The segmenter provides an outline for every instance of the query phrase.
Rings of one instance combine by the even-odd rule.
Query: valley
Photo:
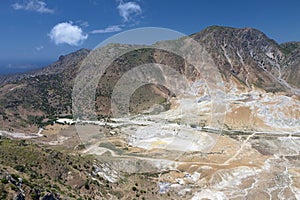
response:
[[[50,196],[57,199],[145,199],[300,199],[300,120],[299,77],[298,77],[300,46],[296,43],[278,44],[256,29],[246,28],[242,29],[214,26],[189,36],[201,45],[195,60],[190,54],[180,57],[180,53],[189,50],[186,37],[175,41],[161,41],[149,47],[140,45],[110,44],[92,51],[84,49],[62,57],[55,63],[43,69],[19,75],[13,75],[0,78],[0,130],[0,177],[3,181],[0,185],[0,189],[7,199],[17,195],[32,199]],[[135,49],[116,58],[104,71],[100,66],[108,60],[127,48]],[[79,85],[86,80],[95,80],[100,78],[96,84]],[[135,85],[134,91],[126,89]],[[95,69],[95,71],[83,71],[86,69]],[[188,58],[189,63],[182,58]],[[94,93],[87,93],[94,89]],[[80,77],[81,73],[87,76]]]

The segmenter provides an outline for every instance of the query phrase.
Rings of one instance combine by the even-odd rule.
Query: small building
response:
[[[75,124],[75,121],[71,119],[65,118],[59,118],[61,119],[57,119],[56,122],[60,124],[64,124],[65,125],[66,124],[71,125]]]

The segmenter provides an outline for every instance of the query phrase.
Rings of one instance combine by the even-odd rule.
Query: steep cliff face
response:
[[[282,69],[280,65],[284,58],[284,56],[279,45],[274,41],[270,39],[263,33],[255,29],[250,28],[238,29],[226,27],[210,27],[199,33],[192,35],[193,38],[205,46],[207,50],[211,55],[219,68],[220,72],[225,75],[226,81],[234,77],[238,79],[243,84],[249,87],[253,85],[264,89],[268,91],[283,91],[287,89],[285,85],[279,81],[281,78]]]
[[[283,71],[282,76],[287,82],[295,87],[300,87],[300,43],[298,42],[288,42],[290,43],[285,43],[281,45],[281,48],[285,55],[285,58],[282,64]]]

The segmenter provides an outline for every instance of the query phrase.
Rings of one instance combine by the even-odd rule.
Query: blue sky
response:
[[[17,69],[22,70],[51,63],[57,59],[59,55],[66,54],[81,48],[93,48],[103,40],[119,32],[141,27],[160,27],[172,29],[187,34],[191,34],[200,31],[208,26],[215,25],[238,27],[254,27],[264,32],[270,37],[280,43],[288,41],[300,41],[300,1],[259,0],[245,1],[239,0],[235,1],[215,0],[187,0],[183,1],[169,0],[75,0],[2,0],[0,8],[1,43],[0,52],[0,73],[8,69]]]

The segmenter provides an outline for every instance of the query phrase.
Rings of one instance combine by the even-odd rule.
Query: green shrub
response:
[[[1,181],[2,184],[7,184],[8,182],[9,181],[5,178],[2,178]]]
[[[16,180],[18,180],[19,176],[15,174],[11,174],[12,178]]]
[[[17,165],[13,168],[20,172],[24,172],[25,171],[25,167],[22,165]]]

